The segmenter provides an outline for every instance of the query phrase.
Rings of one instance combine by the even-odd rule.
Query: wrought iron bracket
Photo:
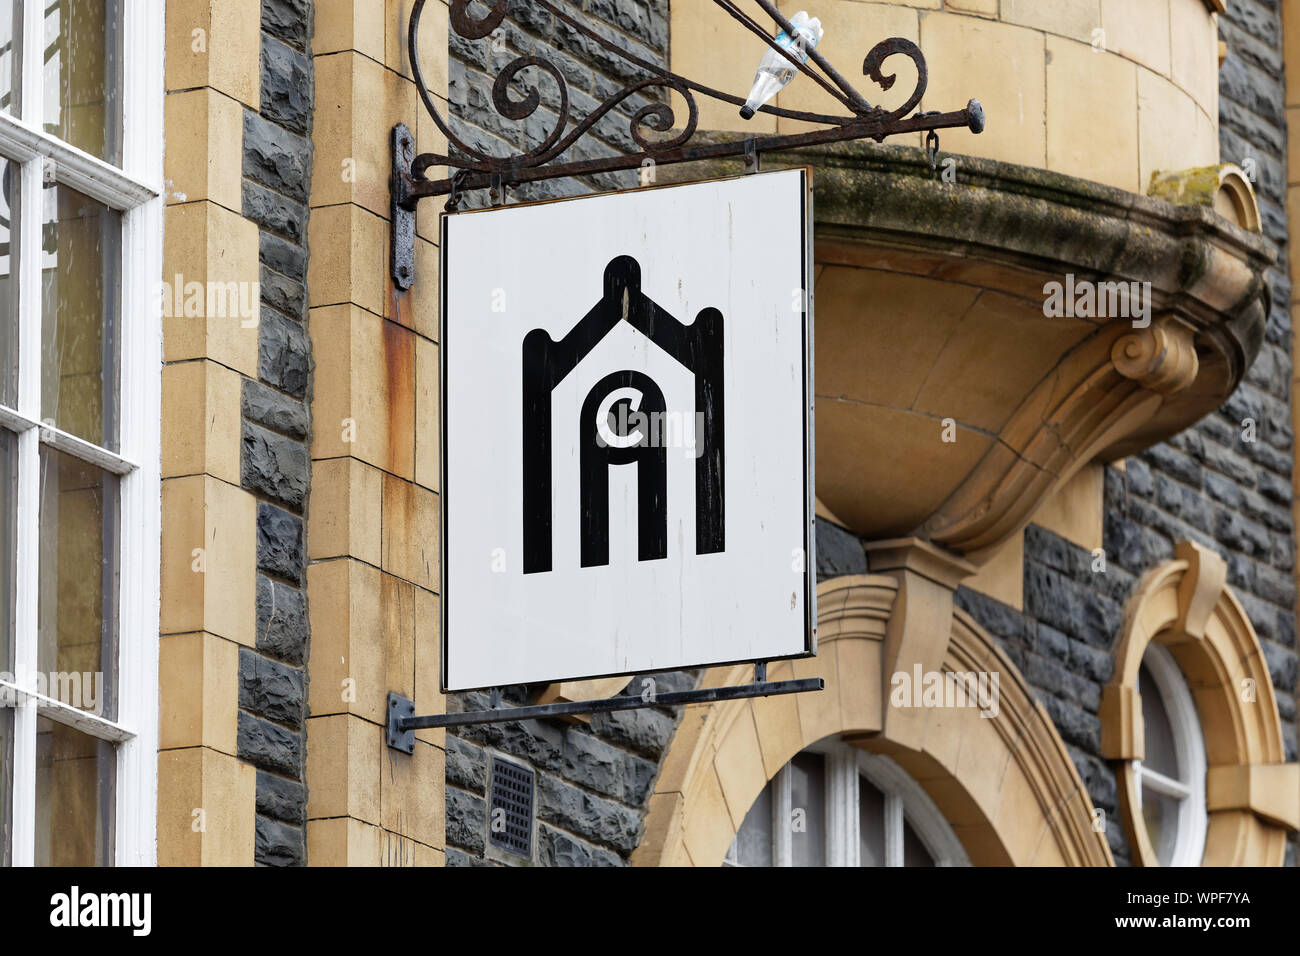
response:
[[[416,221],[416,204],[406,195],[410,183],[409,172],[415,156],[414,139],[408,127],[399,123],[392,131],[392,178],[390,184],[391,198],[391,274],[397,288],[404,291],[409,289],[414,279],[414,257]]]
[[[529,68],[546,75],[554,86],[546,107],[557,116],[553,127],[536,146],[508,157],[492,154],[461,139],[438,110],[422,72],[417,40],[420,19],[427,0],[414,0],[407,31],[408,57],[422,104],[448,142],[447,152],[417,154],[410,130],[401,124],[393,129],[391,274],[398,289],[408,290],[414,278],[415,211],[420,199],[447,194],[447,209],[454,212],[465,190],[491,188],[493,205],[503,204],[508,187],[523,183],[720,158],[744,157],[747,171],[757,170],[759,154],[862,139],[880,142],[892,135],[949,128],[985,129],[984,110],[975,99],[958,111],[914,113],[928,85],[927,65],[918,46],[897,36],[879,42],[865,56],[862,73],[884,91],[892,89],[897,75],[882,72],[884,61],[898,54],[912,61],[917,71],[917,84],[902,106],[892,109],[871,105],[815,47],[803,62],[774,40],[772,31],[740,8],[741,0],[712,1],[834,98],[847,111],[836,116],[763,104],[757,112],[822,127],[801,133],[748,136],[724,142],[692,143],[698,124],[697,94],[739,107],[745,104],[744,97],[707,87],[641,57],[579,21],[577,12],[545,0],[529,0],[530,5],[571,29],[567,33],[586,48],[596,46],[645,74],[605,99],[580,120],[571,116],[568,84],[562,71],[550,60],[531,54],[517,56],[498,71],[490,100],[499,116],[518,123],[532,116],[542,104],[542,92],[521,76]],[[620,116],[639,151],[581,161],[555,162],[599,122],[621,119],[614,110],[621,105],[636,111]],[[479,17],[471,13],[470,0],[450,0],[450,29],[464,40],[485,40],[503,24],[509,0],[480,0],[489,12]],[[792,37],[796,30],[772,0],[752,0],[764,16]],[[676,93],[686,104],[687,115],[680,125],[668,96]],[[429,180],[425,173],[437,166],[456,171],[444,179]],[[663,134],[662,138],[650,138],[646,131]]]
[[[755,682],[750,684],[681,691],[649,696],[626,696],[584,701],[570,701],[511,708],[493,707],[489,710],[435,715],[415,716],[413,702],[391,691],[388,696],[387,740],[389,747],[409,754],[414,752],[414,732],[418,730],[628,710],[657,706],[674,706],[819,691],[824,689],[824,678],[809,678],[772,682],[766,681],[766,664],[758,664]],[[493,694],[494,705],[500,697]]]

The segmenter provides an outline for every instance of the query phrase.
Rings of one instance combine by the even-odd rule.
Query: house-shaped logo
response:
[[[557,385],[621,322],[626,322],[693,374],[695,409],[702,431],[694,436],[697,444],[695,480],[696,554],[718,553],[724,550],[724,462],[723,315],[715,308],[702,309],[690,326],[681,322],[641,292],[641,265],[631,256],[617,256],[605,267],[602,298],[558,343],[542,328],[534,328],[523,338],[522,359],[523,573],[552,571],[552,394]],[[667,558],[668,501],[665,448],[644,441],[610,441],[606,422],[612,402],[632,400],[639,411],[650,414],[666,412],[663,391],[646,373],[631,369],[615,369],[599,380],[574,414],[578,416],[582,567],[609,564],[609,467],[634,463],[637,468],[637,527],[639,560],[646,561]]]

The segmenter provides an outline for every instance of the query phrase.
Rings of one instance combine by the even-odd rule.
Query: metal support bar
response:
[[[394,693],[389,694],[388,723],[388,746],[412,754],[414,749],[414,731],[422,729],[440,728],[636,709],[652,706],[672,706],[771,696],[824,690],[823,678],[805,678],[795,680],[775,682],[757,682],[753,684],[675,692],[654,696],[647,700],[639,696],[623,696],[596,700],[564,702],[515,708],[448,714],[414,716],[412,702]]]
[[[511,184],[520,184],[557,178],[615,172],[639,167],[647,157],[660,166],[696,161],[744,156],[746,140],[753,139],[755,151],[772,153],[847,141],[870,139],[879,141],[896,134],[946,128],[966,128],[978,133],[985,127],[984,111],[978,101],[971,100],[965,109],[891,121],[887,126],[876,116],[846,119],[833,127],[804,133],[760,135],[739,140],[660,150],[651,150],[595,159],[516,169],[511,173]],[[413,201],[430,196],[445,195],[452,191],[452,179],[430,180],[407,173],[406,195]],[[491,186],[491,172],[464,167],[459,189],[480,189]],[[449,157],[423,154],[423,169],[448,161]]]
[[[847,120],[831,128],[796,134],[755,136],[736,141],[630,154],[511,170],[508,184],[515,185],[569,176],[581,176],[639,168],[647,158],[659,166],[742,156],[748,172],[758,171],[760,154],[862,139],[884,140],[885,136],[900,133],[962,127],[979,133],[984,127],[984,112],[978,101],[971,100],[965,109],[944,113],[930,113],[892,122],[887,129],[876,116]],[[406,155],[397,146],[411,135],[405,126],[394,127],[393,236],[392,269],[395,284],[402,289],[410,288],[414,266],[415,208],[421,198],[448,194],[447,212],[457,211],[463,191],[488,187],[501,190],[492,200],[504,199],[505,178],[498,172],[460,168],[449,178],[435,181],[423,178],[422,171],[449,158],[425,154],[401,165]]]

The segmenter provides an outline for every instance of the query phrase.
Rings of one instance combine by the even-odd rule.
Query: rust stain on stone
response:
[[[414,328],[410,312],[412,301],[412,297],[409,291],[403,291],[398,288],[389,275],[386,280],[391,308],[390,312],[394,320],[401,325],[409,329]]]
[[[386,410],[389,438],[387,452],[387,468],[391,473],[407,477],[413,476],[414,458],[414,431],[415,397],[414,366],[415,346],[413,332],[386,319],[383,324],[383,345],[386,379]]]

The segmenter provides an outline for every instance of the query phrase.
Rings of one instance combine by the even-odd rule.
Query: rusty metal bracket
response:
[[[450,188],[444,208],[446,212],[457,212],[463,195],[463,184],[468,179],[469,171],[461,169],[456,171],[449,179]]]
[[[415,202],[408,196],[409,170],[414,160],[414,140],[409,128],[400,124],[392,130],[392,178],[390,182],[391,202],[391,272],[395,285],[402,290],[409,289],[414,279]]]
[[[648,698],[636,695],[581,701],[568,701],[512,708],[499,708],[499,689],[490,699],[490,709],[483,711],[415,716],[413,701],[391,691],[388,696],[387,740],[389,747],[409,754],[414,752],[414,731],[424,729],[441,728],[626,710],[657,706],[662,707],[821,691],[825,685],[823,677],[771,682],[766,681],[766,665],[761,663],[756,665],[755,683],[666,693]]]
[[[492,86],[491,104],[501,118],[519,123],[533,116],[542,104],[541,91],[522,76],[528,69],[545,75],[555,88],[546,106],[555,116],[554,124],[532,148],[507,156],[491,154],[461,138],[439,112],[422,71],[417,42],[420,19],[428,0],[414,0],[407,29],[408,57],[422,104],[448,142],[447,152],[415,155],[409,131],[402,125],[394,130],[392,273],[398,288],[409,289],[414,271],[414,210],[421,198],[447,194],[447,209],[454,212],[464,191],[492,187],[494,205],[504,202],[506,187],[563,177],[579,177],[639,168],[648,162],[659,165],[744,156],[748,170],[758,168],[758,154],[863,139],[879,142],[895,134],[960,127],[981,133],[985,125],[984,111],[976,99],[956,111],[913,113],[925,93],[929,78],[925,59],[916,44],[898,36],[879,42],[866,54],[861,71],[883,91],[891,90],[897,77],[881,70],[886,60],[898,54],[912,61],[917,71],[917,84],[902,105],[892,110],[873,105],[814,47],[803,62],[779,44],[760,20],[767,19],[790,36],[796,31],[772,0],[753,0],[759,20],[742,9],[742,0],[712,0],[725,12],[835,99],[845,112],[831,115],[763,104],[757,111],[821,127],[796,134],[750,136],[723,142],[693,143],[699,120],[698,95],[741,108],[745,97],[708,87],[643,58],[582,22],[576,9],[546,0],[529,1],[556,24],[558,41],[574,57],[597,48],[645,74],[607,97],[582,118],[571,116],[568,81],[553,61],[533,54],[516,56],[499,71]],[[588,160],[556,161],[601,122],[628,122],[627,132],[640,151]],[[464,40],[484,40],[499,28],[506,17],[508,0],[479,0],[488,11],[480,17],[471,12],[471,0],[450,0],[450,29]],[[457,171],[445,179],[429,180],[425,174],[436,165]],[[685,103],[686,113],[681,123],[669,98],[673,93]],[[622,105],[631,113],[615,112]]]
[[[489,201],[494,206],[499,206],[504,204],[505,200],[505,183],[500,171],[494,171],[491,176],[491,184],[489,192]]]

